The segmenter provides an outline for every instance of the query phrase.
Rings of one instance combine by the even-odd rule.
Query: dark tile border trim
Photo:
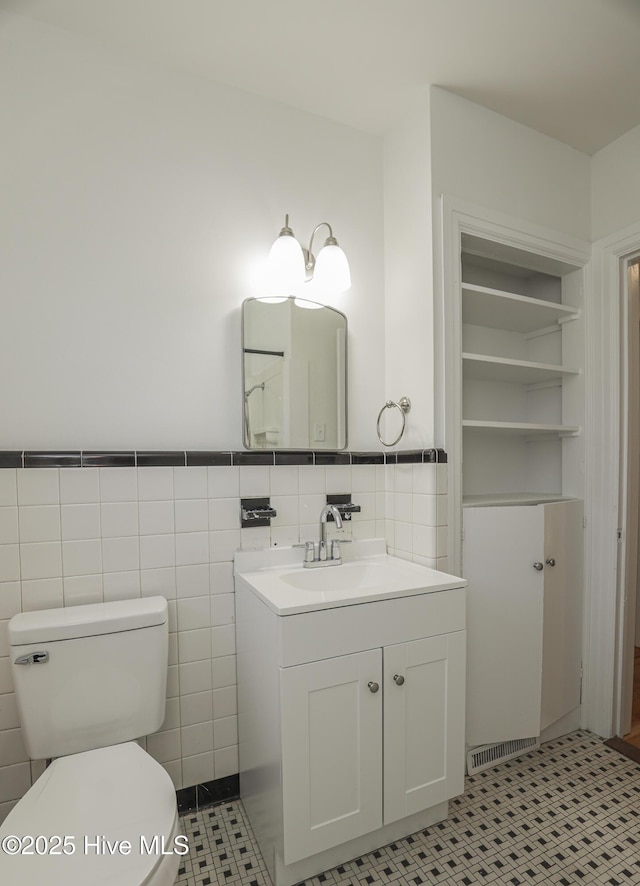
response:
[[[275,465],[288,466],[296,465],[311,466],[314,464],[314,453],[307,451],[275,451]]]
[[[447,463],[447,456],[443,449],[432,449],[423,450],[411,450],[388,452],[384,454],[386,464],[399,464],[422,463],[426,464]]]
[[[23,454],[23,467],[28,468],[67,467],[81,467],[81,452],[48,452],[26,451]]]
[[[294,465],[309,466],[401,464],[420,463],[447,463],[447,453],[442,449],[369,452],[291,450],[237,451],[101,451],[0,451],[0,468],[46,468],[190,466],[281,466]]]
[[[22,468],[23,465],[22,460],[23,453],[19,451],[2,451],[0,454],[0,469],[5,468]]]
[[[220,452],[216,451],[186,451],[186,460],[187,466],[232,466],[232,451],[224,451]]]
[[[383,452],[353,452],[351,455],[351,461],[352,465],[378,465],[376,464],[384,465],[385,461],[385,456]]]
[[[268,449],[263,452],[232,452],[232,464],[237,466],[264,465],[272,466],[275,462],[275,452]]]
[[[82,452],[82,467],[135,467],[136,463],[136,453],[133,451],[114,451],[112,452]]]
[[[239,798],[239,775],[235,774],[187,788],[177,790],[176,793],[178,810],[179,814],[204,808],[217,803]]]
[[[315,465],[323,465],[327,466],[340,465],[351,465],[351,452],[336,452],[314,451],[314,461]]]
[[[136,451],[136,467],[178,466],[186,466],[186,451]]]
[[[197,785],[197,796],[198,808],[204,808],[213,804],[233,799],[239,798],[239,775],[234,775]]]
[[[191,786],[191,787],[180,789],[176,791],[177,805],[179,815],[189,811],[193,811],[197,810],[197,786]]]
[[[407,451],[400,451],[396,453],[397,457],[397,464],[419,463],[423,463],[424,459],[423,450],[409,450]]]

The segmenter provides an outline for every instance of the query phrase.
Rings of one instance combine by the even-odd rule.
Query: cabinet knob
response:
[[[371,693],[377,693],[379,689],[379,684],[376,682],[371,681],[368,683],[368,687]]]
[[[554,558],[548,558],[550,559],[546,559],[545,562],[547,565],[552,567],[555,566],[556,562]]]
[[[543,563],[538,561],[532,564],[534,569],[538,571],[542,571],[544,567]]]
[[[405,680],[404,676],[397,674],[393,676],[393,681],[397,684],[395,685],[401,686],[404,684]]]

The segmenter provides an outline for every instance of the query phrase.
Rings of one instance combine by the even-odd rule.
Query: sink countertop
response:
[[[384,539],[357,541],[342,548],[344,562],[340,565],[311,569],[302,567],[302,549],[284,548],[236,552],[235,573],[275,613],[283,616],[394,598],[437,592],[466,586],[467,582],[463,579],[410,561],[387,555]]]

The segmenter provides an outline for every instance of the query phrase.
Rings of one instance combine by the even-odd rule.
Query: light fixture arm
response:
[[[285,214],[285,223],[270,250],[268,262],[268,285],[275,292],[292,291],[305,282],[309,282],[315,278],[318,286],[329,292],[345,292],[351,288],[351,280],[348,260],[333,234],[332,226],[327,222],[322,222],[314,228],[310,238],[308,248],[304,248],[295,237],[289,223],[289,215]],[[322,226],[328,228],[328,235],[319,251],[317,260],[313,252],[313,244],[316,235]]]
[[[285,223],[280,231],[279,236],[294,236],[293,232],[289,225],[289,215],[285,213]]]
[[[333,235],[332,229],[330,224],[326,222],[320,222],[314,229],[311,236],[308,249],[302,247],[305,262],[306,276],[307,281],[313,277],[316,259],[312,251],[313,241],[318,229],[325,225],[329,230],[329,235],[323,246],[332,245],[338,245],[336,240]],[[286,218],[288,223],[288,215]]]

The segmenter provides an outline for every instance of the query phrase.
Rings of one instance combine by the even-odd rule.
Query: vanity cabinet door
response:
[[[283,778],[284,862],[289,864],[377,829],[382,826],[382,649],[375,649],[359,653],[287,668],[280,670]]]
[[[383,674],[385,697],[384,740],[384,824],[393,822],[442,802],[464,791],[464,757],[465,659],[466,642],[465,632],[461,632],[385,647]]]

